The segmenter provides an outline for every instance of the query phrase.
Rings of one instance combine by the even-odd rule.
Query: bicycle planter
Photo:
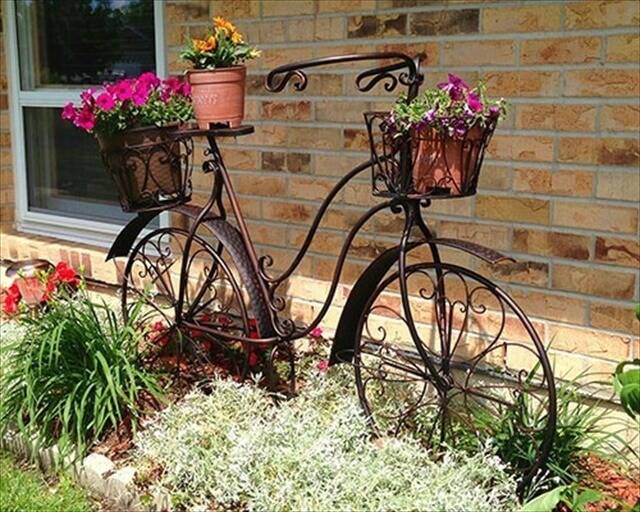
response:
[[[421,150],[405,142],[380,155],[372,145],[372,158],[344,175],[323,201],[298,252],[283,272],[274,276],[270,270],[274,260],[268,255],[258,257],[216,141],[221,138],[242,136],[253,132],[253,126],[240,127],[180,131],[180,138],[203,136],[209,141],[202,170],[214,176],[209,200],[201,207],[184,204],[166,206],[174,216],[185,219],[179,226],[157,228],[135,241],[148,223],[164,208],[142,211],[117,235],[108,257],[129,256],[123,273],[122,306],[126,316],[133,299],[142,298],[187,346],[194,330],[223,345],[242,343],[266,350],[266,368],[271,377],[274,358],[282,355],[289,361],[292,383],[295,376],[292,342],[308,335],[322,321],[335,295],[348,251],[358,232],[378,213],[388,211],[403,218],[404,226],[397,245],[378,256],[359,277],[350,292],[337,327],[329,364],[352,363],[359,397],[374,429],[381,435],[420,425],[431,444],[456,443],[455,431],[461,425],[480,430],[508,415],[515,417],[519,435],[537,449],[532,466],[522,468],[521,493],[544,464],[554,437],[556,418],[556,397],[552,370],[536,330],[523,311],[500,287],[471,269],[443,261],[443,249],[461,251],[492,265],[510,259],[496,251],[471,242],[434,236],[423,217],[423,210],[431,204],[431,199],[474,194],[482,158],[491,130],[484,133],[461,168],[456,182],[437,180],[425,185],[414,179],[415,157]],[[346,184],[366,171],[373,171],[375,192],[387,197],[360,217],[348,233],[338,256],[328,294],[315,319],[306,327],[297,326],[290,318],[281,318],[286,302],[280,295],[284,283],[300,265],[329,206]],[[407,96],[414,99],[423,80],[418,61],[394,52],[330,57],[278,67],[267,76],[266,88],[274,93],[283,90],[292,79],[294,90],[304,90],[307,80],[304,69],[327,64],[382,59],[392,63],[360,73],[355,81],[360,91],[367,91],[383,80],[387,92],[400,84],[407,87]],[[525,409],[536,406],[541,412],[539,425],[525,423]],[[222,195],[226,195],[235,226],[229,222]],[[191,353],[205,357],[192,342]],[[470,154],[461,148],[459,155]]]

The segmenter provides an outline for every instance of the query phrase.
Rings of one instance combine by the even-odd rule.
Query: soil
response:
[[[640,476],[638,472],[627,474],[618,466],[611,462],[594,455],[590,455],[582,459],[581,463],[587,474],[582,483],[586,487],[594,488],[602,492],[605,498],[586,507],[587,512],[606,512],[614,510],[624,510],[640,503]]]

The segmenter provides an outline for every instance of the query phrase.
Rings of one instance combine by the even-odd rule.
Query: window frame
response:
[[[122,227],[121,223],[89,220],[59,214],[29,211],[23,107],[55,107],[60,108],[69,101],[78,102],[80,91],[65,90],[37,91],[22,91],[20,82],[17,25],[14,0],[4,3],[3,10],[4,18],[3,23],[6,28],[6,45],[8,60],[7,75],[8,79],[9,113],[11,136],[15,202],[15,226],[17,231],[39,235],[50,236],[70,241],[108,247]],[[156,74],[161,77],[166,77],[165,21],[163,0],[153,0]],[[160,215],[160,226],[167,226],[170,218],[166,212]]]

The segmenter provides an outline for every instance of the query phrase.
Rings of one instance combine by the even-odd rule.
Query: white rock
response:
[[[84,474],[88,486],[94,491],[101,494],[104,494],[106,490],[106,478],[114,471],[115,467],[112,461],[103,455],[94,453],[86,457],[83,462]]]

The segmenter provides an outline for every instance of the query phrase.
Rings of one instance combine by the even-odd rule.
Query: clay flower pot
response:
[[[97,138],[105,166],[115,181],[120,197],[121,204],[124,211],[137,211],[156,208],[181,201],[190,194],[185,188],[186,182],[183,175],[183,164],[181,154],[181,147],[174,135],[179,126],[175,124],[164,127],[144,127],[131,129],[109,136],[98,134]]]
[[[246,66],[234,66],[232,67],[209,70],[191,70],[187,71],[188,80],[191,86],[191,94],[196,121],[201,129],[208,129],[210,123],[228,123],[230,127],[236,127],[240,125],[244,117],[244,108],[246,73]]]
[[[458,138],[443,134],[432,128],[426,128],[414,132],[411,136],[413,159],[412,175],[414,191],[420,194],[428,194],[452,196],[465,196],[475,194],[484,150],[493,131],[495,125],[484,127],[475,124],[463,137]]]

